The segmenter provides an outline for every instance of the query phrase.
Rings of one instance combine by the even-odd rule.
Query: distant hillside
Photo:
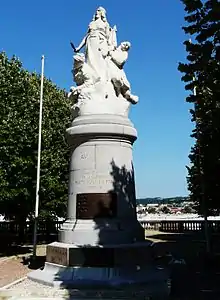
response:
[[[183,201],[189,201],[189,197],[183,197],[177,196],[179,197],[165,198],[156,197],[154,198],[141,198],[136,200],[137,202],[137,204],[144,204],[142,205],[151,204],[168,204],[172,203],[176,202],[174,203],[179,203]]]

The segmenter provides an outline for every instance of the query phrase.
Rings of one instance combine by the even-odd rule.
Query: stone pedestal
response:
[[[129,119],[120,116],[104,114],[102,115],[85,115],[74,120],[71,127],[67,129],[67,138],[71,149],[69,183],[68,212],[68,218],[59,231],[59,242],[48,245],[47,250],[46,264],[44,270],[38,270],[28,275],[29,278],[51,285],[74,286],[81,284],[114,285],[155,281],[166,281],[163,270],[157,270],[153,263],[152,250],[151,244],[145,241],[144,230],[137,220],[134,175],[132,156],[132,146],[136,138],[136,131]]]
[[[71,149],[69,185],[68,212],[68,219],[63,225],[59,234],[59,242],[81,245],[95,245],[122,244],[131,243],[144,240],[144,231],[137,221],[136,214],[136,205],[134,177],[132,158],[132,145],[136,138],[136,131],[130,121],[122,116],[107,115],[91,115],[77,118],[73,121],[72,126],[67,131],[68,139]]]

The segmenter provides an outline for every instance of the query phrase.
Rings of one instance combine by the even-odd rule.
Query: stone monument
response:
[[[35,271],[29,274],[29,278],[49,285],[71,286],[91,284],[106,285],[116,285],[155,280],[159,278],[161,272],[153,266],[150,243],[145,241],[144,230],[137,220],[134,175],[132,156],[132,146],[137,137],[137,132],[128,117],[130,105],[138,103],[138,97],[131,92],[131,86],[127,78],[123,67],[128,58],[128,53],[131,46],[130,42],[124,41],[117,45],[116,26],[111,28],[107,20],[105,8],[99,7],[89,25],[87,33],[78,47],[72,46],[74,50],[72,75],[77,86],[72,86],[68,95],[72,100],[72,111],[73,119],[71,127],[67,129],[67,139],[71,149],[69,177],[68,217],[59,231],[59,241],[48,245],[47,250],[45,269]],[[83,48],[85,52],[80,52]]]

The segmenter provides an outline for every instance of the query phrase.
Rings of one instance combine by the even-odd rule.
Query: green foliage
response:
[[[188,205],[186,206],[182,209],[182,213],[189,214],[191,214],[195,212],[191,206]]]
[[[191,92],[186,101],[193,104],[194,108],[190,111],[192,116],[192,120],[196,125],[191,136],[197,141],[192,148],[189,156],[191,165],[187,167],[188,171],[188,186],[190,193],[190,198],[198,204],[197,210],[201,213],[211,214],[215,210],[220,211],[220,204],[219,200],[220,192],[220,142],[220,66],[220,2],[216,0],[203,1],[197,0],[181,0],[184,4],[186,13],[185,21],[189,24],[183,28],[186,34],[192,37],[193,42],[187,41],[184,42],[188,54],[187,58],[188,62],[179,64],[179,70],[184,74],[182,79],[185,83],[185,88]],[[192,91],[196,87],[196,96]]]
[[[148,207],[147,210],[148,213],[151,214],[155,214],[156,212],[156,208],[154,207]]]
[[[0,151],[0,213],[14,219],[22,219],[33,216],[36,190],[36,177],[38,134],[40,86],[40,76],[35,73],[30,73],[22,68],[22,64],[16,57],[8,58],[5,53],[0,53]],[[70,104],[67,99],[65,92],[59,89],[48,79],[44,79],[43,115],[42,130],[41,176],[39,197],[40,199],[40,214],[46,217],[55,214],[59,216],[63,216],[66,210],[67,196],[68,166],[68,155],[69,150],[64,137],[66,128],[70,121]]]
[[[167,214],[171,212],[169,208],[166,206],[164,206],[160,209],[162,213]]]

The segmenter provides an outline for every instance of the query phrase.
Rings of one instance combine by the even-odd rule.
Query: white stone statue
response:
[[[131,45],[130,42],[122,42],[115,50],[111,51],[110,52],[110,56],[108,57],[109,61],[109,67],[111,80],[114,86],[116,93],[117,96],[121,94],[122,94],[122,96],[133,104],[136,104],[138,101],[138,96],[132,95],[131,92],[130,84],[123,69],[123,67],[128,58],[128,49],[129,51]]]
[[[96,12],[90,24],[86,35],[77,48],[71,43],[75,53],[72,74],[77,87],[71,87],[70,92],[68,95],[73,101],[73,111],[75,111],[75,115],[79,115],[96,113],[102,113],[117,114],[127,116],[128,114],[130,103],[135,104],[138,102],[138,97],[132,94],[130,84],[123,69],[123,67],[128,58],[128,51],[131,46],[129,42],[122,42],[117,48],[117,38],[116,34],[117,30],[115,25],[112,29],[107,21],[105,8],[99,7]],[[84,48],[85,49],[84,53],[77,53]]]
[[[74,55],[74,67],[72,71],[73,75],[73,78],[77,86],[77,87],[72,86],[70,89],[70,92],[68,96],[74,100],[77,101],[78,97],[82,94],[85,89],[88,89],[95,86],[94,85],[101,79],[97,75],[95,71],[85,62],[85,56],[82,52],[78,54]],[[90,99],[90,95],[86,96]]]

